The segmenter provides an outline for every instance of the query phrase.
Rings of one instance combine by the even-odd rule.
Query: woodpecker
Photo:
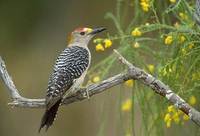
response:
[[[73,31],[70,36],[71,38],[70,42],[68,45],[61,53],[57,58],[55,63],[54,68],[49,80],[45,99],[46,101],[46,109],[44,114],[41,120],[41,126],[40,124],[39,132],[45,125],[46,127],[46,132],[51,125],[52,125],[57,113],[59,106],[62,101],[64,96],[68,96],[73,94],[76,92],[77,88],[79,88],[83,81],[91,62],[91,54],[88,48],[88,44],[92,37],[101,32],[105,30],[107,30],[103,27],[95,28],[93,29],[84,27],[82,28],[78,28]]]

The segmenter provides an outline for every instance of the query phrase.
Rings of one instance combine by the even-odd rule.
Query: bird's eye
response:
[[[80,35],[85,35],[85,32],[80,32]]]

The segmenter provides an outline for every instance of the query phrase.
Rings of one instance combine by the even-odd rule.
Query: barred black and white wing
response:
[[[66,48],[58,57],[54,66],[54,70],[50,78],[48,85],[47,93],[46,98],[46,111],[42,119],[41,124],[39,131],[42,128],[46,125],[47,130],[48,128],[53,122],[57,112],[59,105],[62,100],[62,98],[66,92],[70,89],[76,80],[76,79],[80,78],[82,74],[86,71],[89,65],[89,51],[86,49],[82,47],[76,46],[73,46]]]

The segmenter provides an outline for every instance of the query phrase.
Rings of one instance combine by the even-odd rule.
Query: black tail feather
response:
[[[55,103],[50,109],[46,110],[42,118],[40,127],[38,131],[40,134],[40,130],[46,125],[46,131],[47,131],[49,127],[53,124],[55,118],[58,110],[58,108],[61,102],[61,99]]]

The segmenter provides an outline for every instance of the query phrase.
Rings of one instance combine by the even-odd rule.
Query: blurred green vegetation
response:
[[[131,62],[152,74],[168,85],[173,90],[193,106],[199,110],[198,101],[199,95],[198,91],[200,86],[200,71],[199,67],[200,61],[199,34],[199,27],[193,17],[195,1],[177,0],[160,1],[156,0],[138,0],[128,1],[118,0],[116,6],[116,12],[109,12],[105,15],[106,19],[110,19],[116,27],[117,33],[114,35],[109,35],[107,39],[111,40],[114,43],[119,43],[117,49]],[[124,96],[124,88],[121,89],[121,97],[120,102],[122,105],[121,113],[122,121],[125,121],[125,125],[123,122],[121,125],[123,129],[121,130],[123,135],[150,135],[154,136],[167,135],[199,135],[199,127],[189,121],[189,117],[162,98],[156,95],[147,88],[136,81],[128,81],[127,84],[133,88],[128,96]],[[100,70],[99,75],[102,77],[106,77],[109,71],[113,71],[118,64],[114,62],[116,58],[112,54],[100,63],[92,68],[92,70]],[[102,40],[96,40],[96,43],[100,44],[104,47]],[[131,103],[126,103],[131,100]],[[127,116],[131,116],[128,119]]]
[[[152,74],[170,86],[170,88],[200,111],[199,102],[200,76],[199,61],[200,63],[199,33],[199,27],[194,21],[193,16],[195,1],[183,0],[168,0],[164,1],[160,0],[83,0],[85,1],[71,0],[46,1],[32,0],[28,1],[22,0],[17,1],[5,0],[0,2],[0,54],[6,62],[9,72],[12,76],[15,83],[23,96],[35,98],[44,97],[49,75],[52,70],[52,66],[56,57],[66,46],[67,33],[80,26],[86,26],[90,27],[103,26],[107,27],[108,31],[106,35],[101,35],[99,40],[94,41],[89,47],[92,52],[93,59],[86,83],[97,82],[124,70],[126,68],[119,65],[112,51],[114,48],[121,52],[130,62]],[[45,135],[52,135],[91,136],[95,135],[100,136],[110,135],[119,136],[144,136],[148,135],[152,136],[171,135],[199,135],[199,128],[193,122],[189,121],[187,117],[164,99],[137,81],[129,81],[124,84],[115,87],[104,93],[85,101],[60,108],[58,117],[54,124]],[[9,100],[4,86],[0,81],[0,88],[1,92],[0,99],[1,113],[0,135],[28,135],[33,136],[37,135],[37,131],[43,111],[38,109],[27,109],[11,108],[6,105]],[[113,44],[105,48],[106,44],[105,39],[110,41]],[[102,49],[95,51],[95,44],[100,45]]]

